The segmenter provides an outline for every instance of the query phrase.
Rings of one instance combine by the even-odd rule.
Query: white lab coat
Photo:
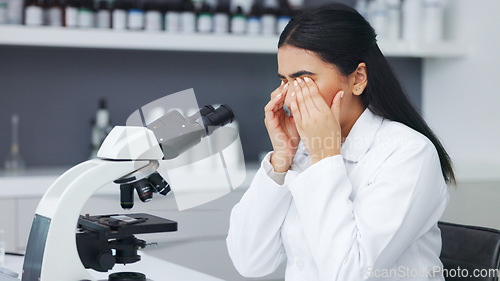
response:
[[[436,149],[426,137],[403,124],[378,117],[367,108],[356,122],[341,148],[341,155],[326,158],[311,166],[306,150],[301,143],[290,170],[284,175],[276,174],[269,162],[271,151],[264,159],[250,186],[238,204],[232,210],[227,241],[228,251],[237,270],[245,277],[260,277],[272,273],[283,261],[287,260],[285,281],[336,281],[379,280],[414,280],[444,280],[442,274],[429,272],[443,266],[439,258],[441,248],[441,236],[437,224],[448,203],[448,194]],[[284,176],[284,182],[281,186],[279,176]]]

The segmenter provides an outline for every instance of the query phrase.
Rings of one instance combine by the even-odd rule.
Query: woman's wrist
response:
[[[270,162],[273,167],[274,171],[277,173],[283,173],[289,170],[291,166],[291,157],[282,155],[278,152],[273,152],[271,155]]]

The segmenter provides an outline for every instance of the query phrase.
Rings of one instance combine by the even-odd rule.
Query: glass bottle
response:
[[[143,30],[144,28],[144,15],[143,4],[140,0],[136,0],[131,3],[131,7],[128,11],[128,29],[133,30]]]
[[[216,9],[214,17],[214,33],[219,34],[227,34],[229,31],[229,27],[230,7],[228,3],[223,3],[223,1],[219,0]]]
[[[195,32],[196,26],[196,22],[195,7],[191,0],[183,0],[181,4],[180,24],[180,28],[181,32],[186,33],[190,33]]]
[[[401,1],[399,0],[386,0],[387,5],[388,19],[387,35],[387,39],[392,40],[399,40],[401,36]]]
[[[96,16],[96,26],[99,28],[105,29],[109,29],[111,25],[111,13],[108,1],[106,0],[101,0],[98,2],[98,6]]]
[[[57,27],[63,26],[63,9],[60,0],[49,0],[48,3],[48,7],[46,11],[47,19],[47,25],[52,26],[59,26]]]
[[[231,33],[236,34],[245,34],[246,32],[246,18],[243,12],[243,10],[241,6],[237,6],[235,13],[232,15],[231,20]]]
[[[213,17],[212,8],[207,1],[204,1],[201,8],[199,15],[198,13],[197,26],[197,31],[201,33],[208,33],[212,32]]]
[[[170,32],[179,32],[180,30],[180,2],[174,2],[172,3],[167,3],[166,5],[166,9],[164,19],[164,27],[165,31]]]
[[[125,30],[127,26],[127,10],[128,8],[126,0],[116,0],[113,2],[112,11],[112,29],[115,30]]]
[[[10,24],[18,25],[22,24],[23,20],[23,0],[8,0],[7,8],[7,12],[8,22]]]
[[[281,0],[277,21],[277,33],[280,34],[284,29],[288,23],[291,19],[292,15],[292,11],[289,4],[287,0]]]
[[[81,0],[81,4],[79,9],[78,10],[78,26],[81,28],[89,28],[94,27],[94,12],[93,1],[91,0]]]
[[[41,1],[37,0],[28,0],[25,2],[24,13],[24,21],[25,25],[32,26],[39,26],[43,25],[43,19],[44,19],[43,15],[44,13]]]
[[[261,18],[262,14],[261,7],[257,1],[254,1],[249,15],[247,19],[247,33],[250,35],[254,35],[261,34],[262,26]]]
[[[278,6],[276,0],[265,0],[264,3],[264,7],[263,14],[261,19],[262,23],[262,34],[265,35],[273,35],[276,33],[277,23],[277,8]]]
[[[155,0],[150,0],[145,3],[144,11],[145,9],[145,30],[150,31],[160,31],[162,28],[162,13],[160,9],[160,4]]]
[[[65,27],[71,27],[73,28],[78,26],[78,11],[80,6],[80,2],[77,0],[68,0],[65,6],[64,7],[64,16],[63,23]]]
[[[4,0],[0,0],[0,25],[3,24],[7,24],[8,22],[8,3]]]
[[[10,172],[17,172],[25,169],[25,164],[24,160],[20,153],[20,149],[18,136],[19,132],[19,118],[17,114],[13,114],[11,118],[11,148],[10,153],[5,162],[5,169]]]

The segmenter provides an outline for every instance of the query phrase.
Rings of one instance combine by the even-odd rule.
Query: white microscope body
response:
[[[152,188],[135,187],[142,201],[149,201],[154,191],[166,196],[170,188],[160,175],[155,175],[159,160],[172,159],[198,144],[202,138],[209,136],[217,129],[234,121],[234,114],[227,105],[222,105],[217,109],[211,106],[203,106],[197,114],[186,117],[176,111],[171,111],[144,127],[124,126],[115,126],[104,141],[97,155],[99,159],[86,161],[70,169],[56,180],[42,198],[36,211],[29,238],[23,268],[22,281],[98,281],[87,272],[86,267],[106,272],[117,262],[124,263],[132,263],[141,259],[133,252],[146,242],[129,236],[129,230],[134,228],[135,233],[168,232],[177,230],[177,223],[164,219],[145,214],[138,219],[144,220],[144,224],[127,226],[123,236],[119,236],[121,227],[115,229],[113,223],[104,227],[100,217],[94,222],[90,216],[80,220],[80,213],[88,199],[101,187],[111,182],[120,183],[121,204],[123,208],[133,208],[133,191],[129,184],[139,184],[143,181]],[[94,245],[92,240],[79,241],[89,236],[78,234],[78,241],[76,231],[77,225],[97,231],[100,242],[107,237],[111,239],[116,238],[115,244],[116,255],[112,255],[106,239],[105,247],[108,252],[101,254],[101,244],[97,245],[98,253],[92,252]],[[88,243],[83,248],[79,250],[80,243]],[[162,178],[153,180],[152,175]],[[88,255],[93,258],[89,263]],[[124,244],[133,248],[124,248]]]
[[[163,158],[163,153],[152,131],[144,127],[127,127],[117,126],[111,131],[98,152],[99,159],[90,160],[75,166],[66,172],[56,180],[42,198],[37,208],[28,243],[23,269],[22,281],[78,281],[83,280],[96,281],[85,268],[80,259],[76,242],[75,229],[79,220],[81,210],[92,195],[103,186],[109,183],[135,172]]]

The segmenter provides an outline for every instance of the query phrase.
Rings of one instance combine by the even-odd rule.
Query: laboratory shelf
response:
[[[151,50],[168,51],[211,52],[268,54],[276,54],[278,36],[258,36],[201,34],[197,33],[187,34],[160,32],[134,31],[119,31],[100,29],[79,29],[44,27],[8,26],[9,25],[0,26],[0,45],[27,46],[52,47],[63,47],[109,49]],[[386,56],[397,57],[413,57],[422,58],[445,57],[462,57],[466,55],[466,48],[461,44],[453,42],[447,42],[432,44],[410,44],[400,41],[379,41],[379,45],[382,51]]]

